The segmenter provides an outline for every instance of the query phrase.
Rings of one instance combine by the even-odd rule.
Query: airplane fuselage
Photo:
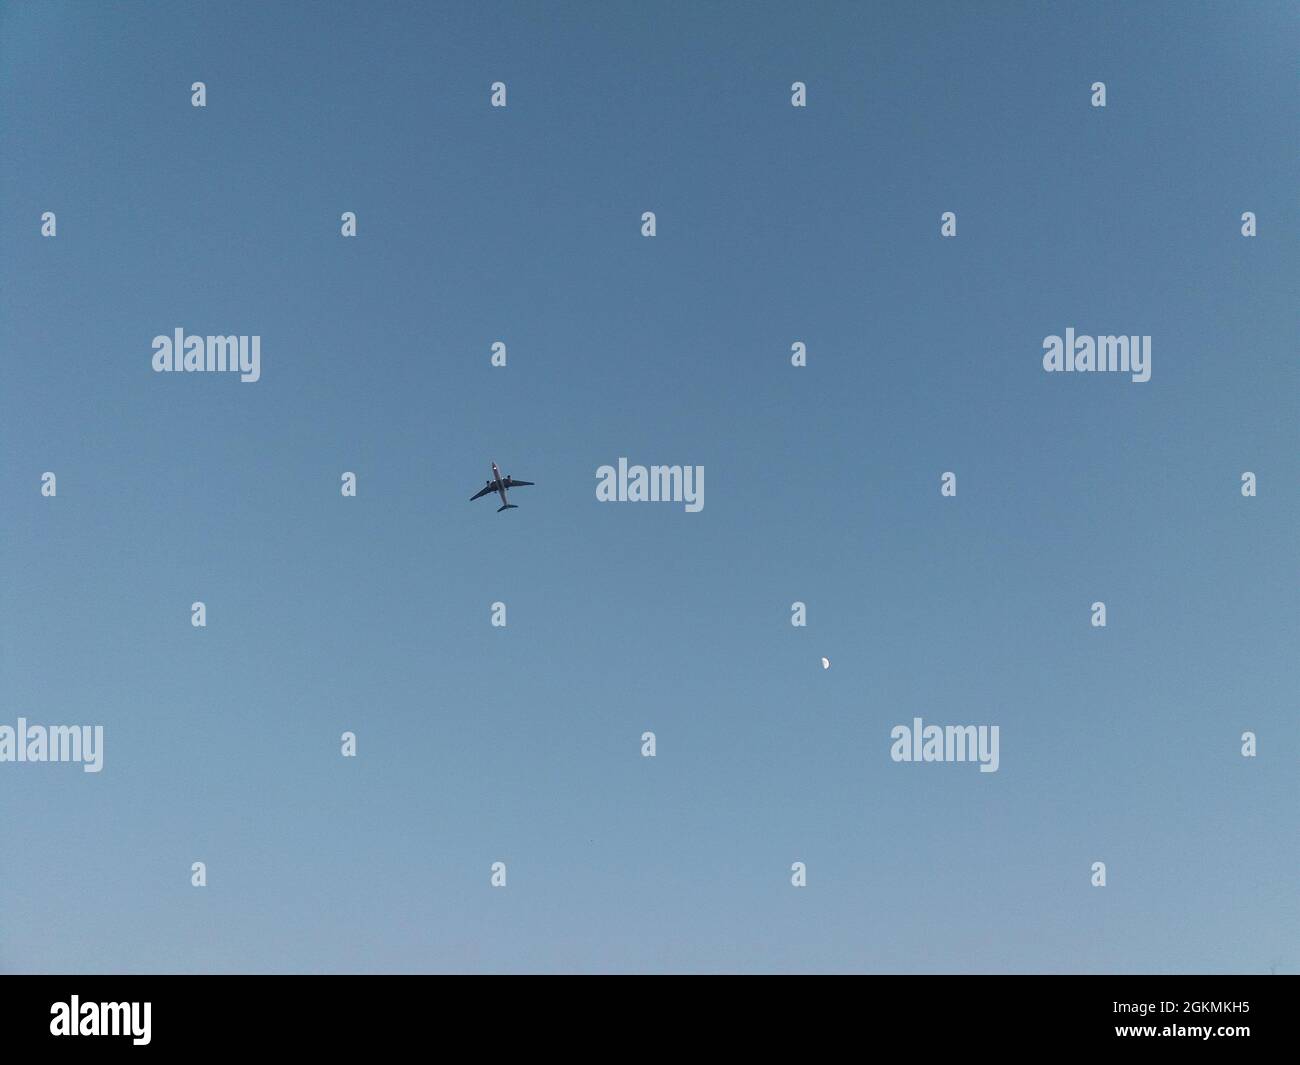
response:
[[[491,466],[493,474],[493,479],[498,489],[498,493],[504,506],[508,504],[505,484],[498,467],[496,463],[492,461]]]

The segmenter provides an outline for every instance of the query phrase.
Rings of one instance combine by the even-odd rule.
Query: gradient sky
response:
[[[1295,972],[1300,968],[1297,335],[1298,12],[1294,4],[192,4],[5,3],[0,8],[0,534],[0,723],[103,724],[106,762],[98,776],[69,765],[0,765],[0,971],[492,971]],[[262,380],[151,372],[151,338],[174,330],[262,336]],[[889,729],[912,720],[1001,727],[1001,770],[891,762]],[[1042,340],[1065,331],[1152,335],[1153,379],[1043,373]],[[705,509],[596,502],[595,469],[618,460],[705,466]],[[469,499],[494,461],[528,481],[512,514]],[[494,80],[508,82],[509,108],[488,106]],[[342,471],[359,474],[358,498],[340,498]],[[506,370],[488,365],[494,340],[510,346]],[[342,731],[358,733],[358,758],[339,756]],[[495,860],[508,862],[509,887],[488,886]],[[790,107],[792,81],[808,83],[808,108]],[[1107,602],[1108,628],[1089,626],[1092,601]],[[508,603],[508,628],[488,624],[494,600]],[[806,630],[789,625],[794,600],[809,604]],[[190,626],[191,601],[207,603],[208,628]],[[38,235],[45,210],[58,213],[58,238]],[[1093,81],[1107,82],[1108,107],[1088,105]],[[194,80],[208,84],[207,109],[189,106]],[[209,887],[190,887],[194,860],[207,862]],[[938,236],[946,210],[958,213],[957,239]],[[43,471],[57,472],[58,498],[39,495]],[[639,756],[645,729],[658,733],[658,757]],[[793,861],[808,863],[808,888],[790,886]],[[808,344],[808,367],[789,366],[793,341]],[[338,235],[347,210],[360,218],[355,241]],[[1240,496],[1244,470],[1258,474],[1258,498]],[[1257,212],[1259,237],[1239,235],[1245,210]]]

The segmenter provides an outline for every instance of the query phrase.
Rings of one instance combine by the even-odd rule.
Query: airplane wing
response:
[[[497,489],[496,481],[487,485],[478,492],[474,496],[470,497],[470,502],[489,494],[494,493]]]
[[[534,485],[534,482],[523,481],[508,477],[503,484],[508,488]]]

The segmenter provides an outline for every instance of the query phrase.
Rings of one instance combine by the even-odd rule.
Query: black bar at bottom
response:
[[[436,1050],[561,1049],[567,1046],[619,1057],[636,1049],[708,1046],[814,1049],[833,1039],[864,1048],[902,1045],[917,1049],[1117,1049],[1128,1043],[1138,1052],[1210,1048],[1219,1055],[1295,1049],[1295,976],[1010,976],[686,977],[210,976],[0,976],[0,1042],[6,1061],[35,1060],[17,1054],[98,1053],[110,1048],[133,1054],[295,1049],[330,1053],[399,1051],[414,1044]]]

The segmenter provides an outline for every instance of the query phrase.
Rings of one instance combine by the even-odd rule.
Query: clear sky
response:
[[[1294,972],[1300,969],[1297,341],[1297,7],[1293,4],[5,4],[0,7],[0,534],[0,723],[103,724],[104,768],[0,763],[0,969],[8,971],[489,971]],[[151,371],[152,337],[176,330],[261,336],[261,381]],[[1152,377],[1043,373],[1043,338],[1067,330],[1152,336]],[[928,723],[999,725],[1001,768],[892,762],[890,729],[918,716]],[[618,460],[705,466],[705,508],[596,501],[595,471]],[[523,480],[513,512],[469,500],[495,461]],[[343,471],[359,475],[356,499],[339,495]],[[791,82],[807,83],[807,108],[790,106]],[[357,238],[340,236],[342,212],[357,212]]]

